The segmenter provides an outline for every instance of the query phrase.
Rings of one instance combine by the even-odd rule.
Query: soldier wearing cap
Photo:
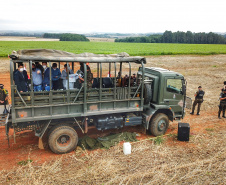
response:
[[[91,73],[91,69],[90,68],[87,64],[86,66],[87,68],[87,88],[92,88],[93,74]],[[83,76],[79,75],[80,84],[81,83],[83,83],[84,82],[84,68],[82,64],[81,65],[80,69],[83,75]]]
[[[4,112],[4,114],[8,112],[6,108],[6,106],[8,103],[8,92],[5,88],[4,90],[4,85],[2,84],[0,84],[0,114],[3,114]]]
[[[220,102],[218,114],[218,118],[221,119],[220,115],[221,113],[222,110],[222,117],[225,118],[226,118],[225,116],[226,102],[226,89],[223,89],[220,95]]]
[[[189,114],[192,114],[193,116],[195,109],[195,108],[198,103],[197,115],[200,115],[200,111],[201,105],[203,101],[203,97],[205,93],[202,89],[201,85],[200,87],[199,85],[198,90],[194,95],[195,96],[195,100],[193,104],[192,112]]]

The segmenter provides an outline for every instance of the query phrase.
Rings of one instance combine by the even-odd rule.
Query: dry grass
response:
[[[174,71],[178,72],[184,75],[188,85],[187,88],[187,95],[194,99],[194,93],[198,90],[197,88],[200,84],[206,93],[204,97],[204,102],[202,105],[202,110],[209,111],[218,111],[219,97],[223,83],[226,79],[225,77],[226,65],[225,58],[226,60],[226,55],[201,56],[183,56],[177,55],[175,56],[160,56],[148,57],[146,66],[155,67],[160,67],[168,69]]]
[[[83,151],[79,148],[73,153],[60,156],[57,160],[41,164],[37,163],[38,159],[30,159],[34,161],[24,166],[18,166],[11,170],[6,170],[0,171],[0,183],[3,184],[224,184],[226,171],[226,133],[225,120],[218,121],[216,113],[219,103],[218,98],[225,76],[226,66],[225,59],[226,55],[218,55],[214,56],[170,56],[148,57],[146,66],[155,67],[163,67],[183,74],[188,82],[188,86],[187,90],[188,96],[192,97],[198,86],[202,85],[206,93],[204,102],[201,109],[201,117],[195,116],[186,116],[185,121],[191,124],[191,134],[190,141],[187,143],[177,141],[175,132],[166,136],[163,144],[159,145],[155,145],[153,140],[149,140],[138,142],[132,144],[132,154],[127,156],[123,155],[122,150],[122,145],[118,145],[107,150],[97,150],[93,152]],[[170,125],[171,130],[176,130],[176,123]],[[137,67],[133,66],[133,72],[137,71]],[[6,67],[2,66],[4,72],[7,71]],[[6,59],[0,61],[6,63]],[[214,114],[210,114],[213,110]]]
[[[60,159],[39,165],[31,163],[25,166],[20,167],[10,171],[0,171],[0,183],[5,184],[9,183],[14,184],[221,184],[225,181],[226,165],[226,134],[225,130],[214,130],[205,134],[190,136],[190,143],[182,143],[177,141],[175,135],[170,135],[166,136],[166,143],[159,145],[155,145],[153,141],[149,140],[138,142],[132,144],[132,154],[125,156],[122,152],[122,146],[118,145],[108,150],[98,150],[88,154],[87,151],[78,150],[74,153],[70,155],[63,155]],[[170,145],[168,141],[172,141]]]

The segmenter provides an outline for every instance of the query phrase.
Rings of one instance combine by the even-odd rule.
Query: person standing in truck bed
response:
[[[68,74],[68,72],[70,76],[70,74],[74,74],[74,73],[72,69],[70,69],[70,65],[65,64],[64,66],[64,70],[62,72],[61,79],[63,79],[63,85],[64,89],[68,90],[66,89],[73,89],[74,87],[74,82],[70,82],[69,80],[69,88],[68,87],[68,81],[69,79]]]
[[[33,84],[34,88],[33,86],[35,92],[40,91],[42,91],[42,73],[40,69],[35,66],[37,65],[33,64],[32,65],[32,72],[33,80]]]
[[[48,91],[50,91],[50,78],[49,77],[50,73],[50,69],[51,68],[47,67],[47,62],[42,62],[43,70],[44,70],[43,73],[43,80],[42,84],[43,90]]]
[[[87,72],[87,88],[92,88],[93,74],[92,75],[91,70],[89,66],[87,65],[86,64]],[[84,77],[79,76],[80,82],[83,83],[84,81]],[[84,68],[81,64],[81,66],[80,70],[84,73]]]
[[[22,63],[18,63],[18,68],[14,73],[14,75],[13,73],[14,77],[15,85],[17,85],[17,90],[20,92],[27,92],[28,88],[27,89],[28,77],[26,70],[24,70],[24,67]]]
[[[53,63],[52,68],[53,69],[52,72],[52,86],[53,90],[58,90],[59,88],[59,83],[61,75],[61,73],[59,69],[58,67],[57,69],[57,64],[55,63]]]
[[[197,115],[200,115],[200,110],[202,102],[203,104],[203,99],[205,92],[203,91],[201,86],[199,86],[198,89],[198,91],[194,94],[195,98],[195,100],[193,104],[192,112],[189,114],[192,114],[193,116],[195,109],[196,105],[198,104]]]

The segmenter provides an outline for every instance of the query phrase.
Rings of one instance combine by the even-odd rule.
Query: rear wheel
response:
[[[64,125],[60,124],[62,125],[57,125],[53,127],[50,131],[48,141],[49,146],[51,150],[55,153],[60,154],[67,153],[72,151],[76,148],[78,141],[78,137],[77,133],[71,126],[67,125]]]
[[[167,131],[169,124],[169,120],[168,116],[162,113],[157,114],[150,122],[149,129],[149,130],[151,134],[155,136],[159,136],[165,134],[166,130]]]

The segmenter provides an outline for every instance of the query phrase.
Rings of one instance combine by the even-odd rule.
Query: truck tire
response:
[[[67,125],[59,124],[61,125],[57,125],[52,128],[51,128],[48,139],[48,143],[50,148],[54,153],[59,154],[69,153],[75,149],[78,143],[78,136],[76,131],[71,126]]]
[[[169,124],[169,120],[168,116],[162,113],[157,114],[150,122],[149,129],[149,130],[152,135],[157,136],[164,135],[168,128]]]
[[[152,93],[151,84],[144,84],[144,103],[145,105],[150,103],[150,102],[152,99]]]

